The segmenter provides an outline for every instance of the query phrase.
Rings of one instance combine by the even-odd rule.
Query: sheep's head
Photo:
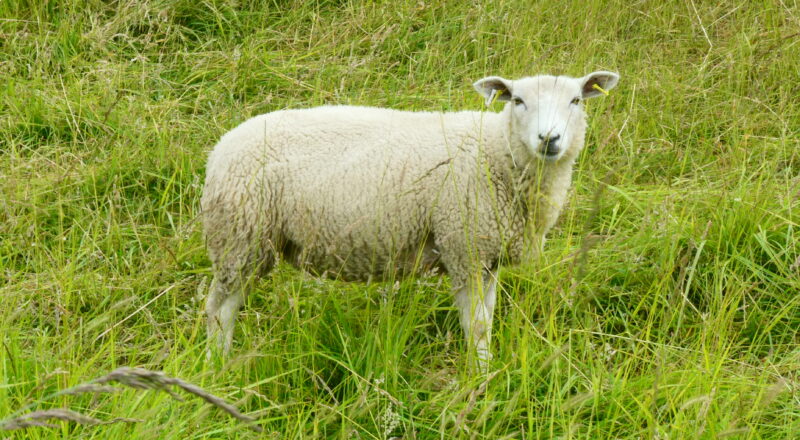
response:
[[[507,102],[504,112],[510,112],[513,135],[517,136],[533,156],[549,162],[555,162],[566,156],[574,157],[582,147],[586,124],[582,101],[602,94],[602,90],[609,90],[616,86],[619,76],[614,72],[598,71],[580,78],[574,78],[563,76],[544,76],[529,77],[513,81],[495,76],[484,78],[474,83],[475,89],[485,97],[488,105],[494,99]]]

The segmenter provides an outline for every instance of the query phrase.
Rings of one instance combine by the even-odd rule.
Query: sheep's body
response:
[[[442,262],[455,281],[464,281],[467,275],[466,235],[471,235],[482,262],[494,267],[505,249],[512,262],[517,261],[521,251],[526,204],[509,202],[520,197],[514,193],[514,166],[499,114],[474,112],[442,113],[405,112],[385,109],[341,106],[275,112],[250,119],[224,137],[210,156],[203,205],[211,250],[226,253],[261,253],[252,263],[269,265],[277,249],[295,265],[349,280],[365,280],[394,271],[409,273],[413,267],[425,268]],[[542,196],[553,203],[547,210],[551,224],[566,197],[571,166],[564,166],[557,183],[543,188]],[[268,241],[254,249],[253,237],[261,235]],[[551,167],[526,170],[532,179],[535,171],[553,171]],[[543,234],[552,224],[538,225]],[[231,223],[240,216],[243,221]],[[472,232],[465,234],[467,224]]]
[[[494,301],[494,279],[485,275],[502,261],[518,262],[523,253],[523,237],[528,230],[540,241],[554,223],[565,200],[571,179],[572,165],[583,144],[584,121],[558,161],[548,162],[537,159],[513,129],[513,106],[509,105],[500,113],[467,112],[449,113],[411,112],[366,107],[328,106],[302,110],[285,110],[254,117],[225,135],[210,154],[202,203],[208,248],[215,275],[208,304],[209,332],[213,336],[221,325],[223,333],[218,336],[226,351],[231,343],[233,320],[252,275],[268,271],[281,256],[301,268],[349,280],[365,280],[405,274],[435,266],[443,268],[451,277],[454,288],[464,291],[460,305],[465,331],[476,313],[483,315],[481,333],[489,332]],[[476,312],[474,291],[481,291],[481,308]],[[491,303],[483,307],[484,290],[491,293]],[[483,283],[470,283],[475,276],[483,274]],[[488,358],[488,334],[485,345],[481,354]]]

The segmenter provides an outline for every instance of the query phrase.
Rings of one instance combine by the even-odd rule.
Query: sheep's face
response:
[[[475,82],[474,87],[486,98],[487,104],[496,99],[507,102],[505,111],[510,112],[512,132],[527,148],[531,155],[544,161],[555,162],[566,156],[574,157],[582,147],[586,126],[582,101],[602,94],[604,90],[609,90],[617,84],[619,77],[616,73],[601,71],[592,73],[581,78],[574,78],[563,76],[542,76],[530,77],[512,81],[499,77],[488,77]]]

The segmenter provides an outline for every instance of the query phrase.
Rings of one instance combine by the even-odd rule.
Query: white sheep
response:
[[[490,357],[489,346],[496,293],[496,273],[499,263],[517,263],[523,255],[523,237],[537,249],[555,222],[568,194],[574,161],[584,145],[586,122],[581,102],[615,86],[619,77],[613,72],[598,71],[584,77],[536,76],[513,81],[494,76],[478,80],[473,87],[490,102],[495,99],[507,102],[501,112],[411,112],[369,107],[335,106],[278,111],[251,118],[223,136],[210,155],[201,203],[207,244],[214,275],[206,307],[209,338],[227,353],[231,346],[235,317],[254,279],[270,270],[281,257],[304,269],[348,280],[367,280],[442,268],[451,278],[462,326],[484,367]]]

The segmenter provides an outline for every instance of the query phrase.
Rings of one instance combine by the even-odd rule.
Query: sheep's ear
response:
[[[494,99],[502,101],[511,101],[512,93],[511,81],[505,79],[497,76],[490,76],[476,81],[473,85],[476,90],[485,98],[485,103],[487,107],[491,104]]]
[[[586,99],[598,96],[609,90],[613,89],[617,84],[619,79],[619,75],[615,73],[606,71],[598,71],[589,74],[582,78],[582,98]],[[603,90],[598,90],[596,86]]]

